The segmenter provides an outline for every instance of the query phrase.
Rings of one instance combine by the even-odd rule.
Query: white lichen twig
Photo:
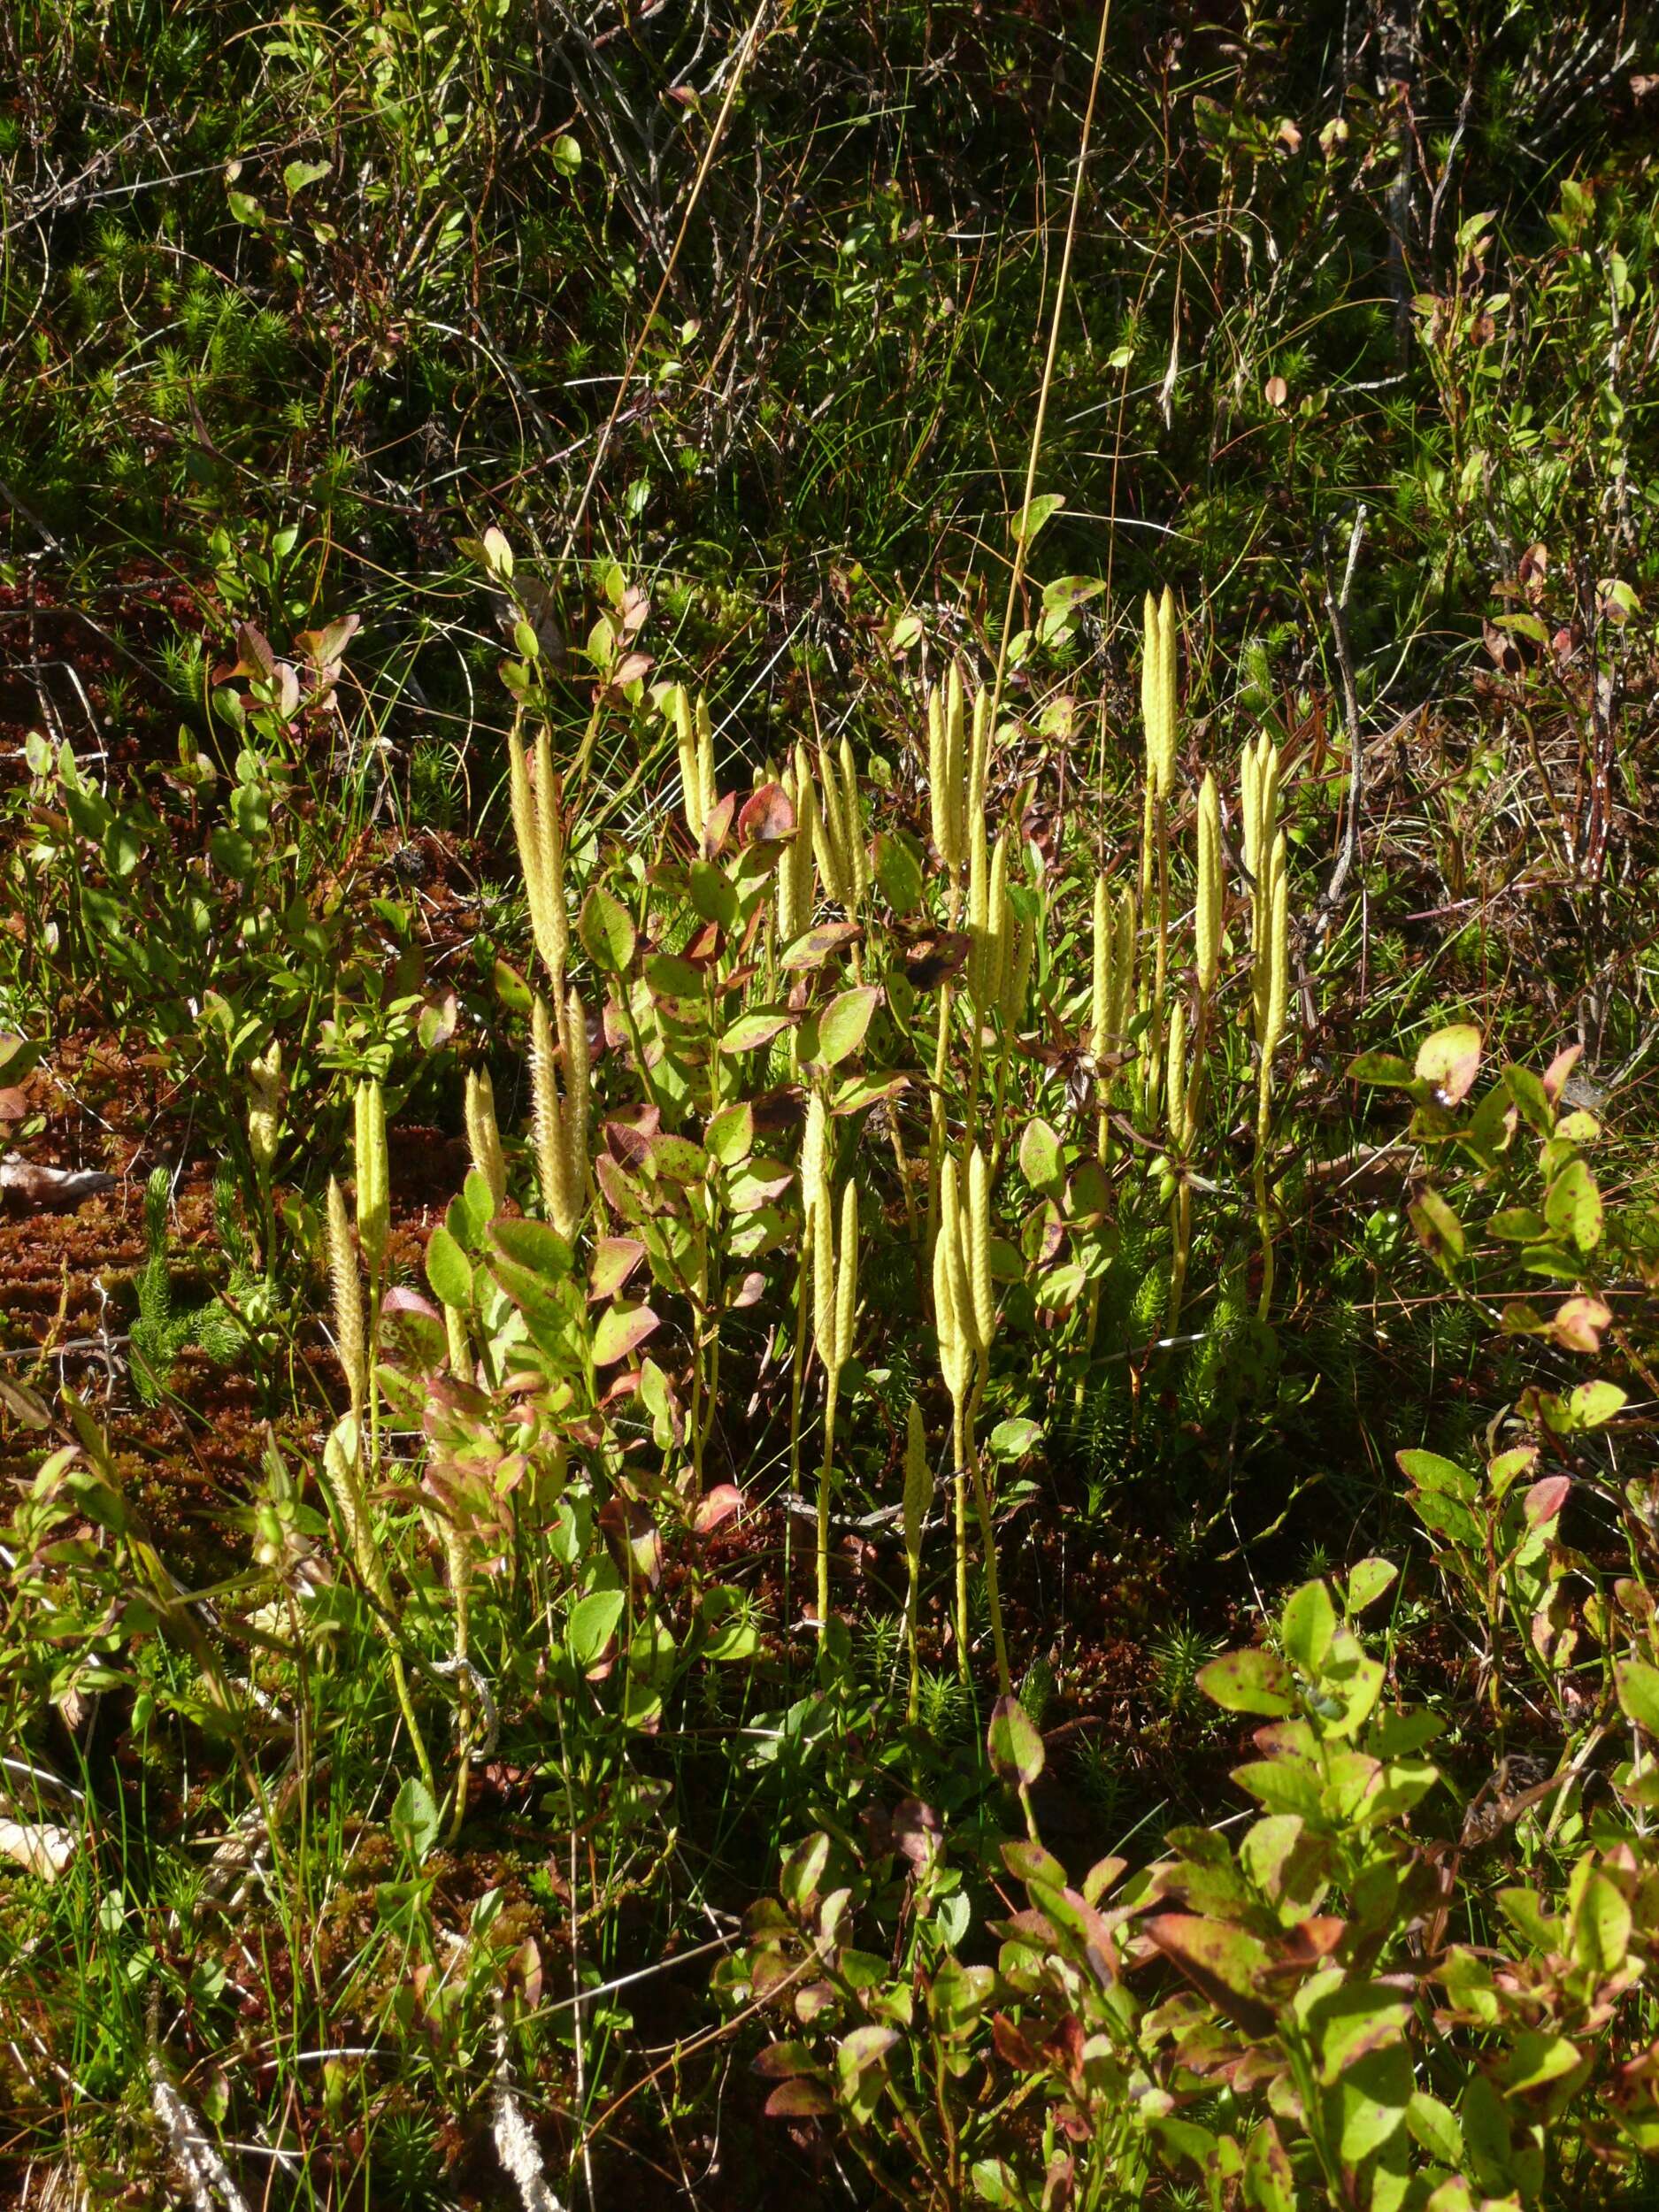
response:
[[[226,2212],[248,2212],[247,2205],[220,2154],[166,2074],[159,2053],[152,2049],[149,2062],[152,2106],[166,2131],[173,2157],[188,2185],[196,2212],[214,2212],[213,2193],[217,2193]]]
[[[518,2192],[524,2212],[565,2212],[548,2182],[541,2152],[512,2088],[504,2020],[497,2016],[497,2077],[492,2105],[492,2136],[501,2164]]]
[[[457,1677],[465,1673],[472,1693],[479,1701],[482,1726],[480,1739],[470,1747],[469,1757],[472,1763],[479,1764],[495,1755],[500,1735],[499,1710],[489,1680],[470,1658],[454,1657],[428,1663],[430,1672],[441,1677]]]

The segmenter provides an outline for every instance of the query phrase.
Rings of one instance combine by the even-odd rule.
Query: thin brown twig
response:
[[[749,24],[658,286],[632,346],[569,526],[559,565],[562,569],[570,558],[634,370],[672,281],[697,204],[720,142],[730,111],[757,46],[758,33],[770,0],[759,0]]]
[[[1017,518],[1014,551],[993,684],[990,725],[993,741],[1002,698],[1008,649],[1030,536],[1029,517],[1059,338],[1095,109],[1110,19],[1110,0],[1102,0],[1098,34],[1048,334],[1043,373],[1029,449],[1023,496]]]
[[[1335,907],[1359,853],[1359,824],[1363,780],[1363,749],[1351,647],[1348,630],[1347,617],[1355,572],[1370,511],[1363,503],[1357,508],[1351,530],[1340,593],[1333,591],[1328,570],[1325,580],[1325,600],[1342,688],[1344,713],[1349,748],[1349,772],[1347,818],[1342,844],[1320,902],[1323,928]]]

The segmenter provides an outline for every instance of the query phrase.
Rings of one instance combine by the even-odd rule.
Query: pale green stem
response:
[[[996,1547],[990,1499],[974,1436],[975,1410],[987,1379],[989,1361],[981,1354],[976,1380],[971,1398],[958,1417],[959,1449],[964,1455],[974,1489],[984,1547],[984,1570],[1000,1696],[1011,1697],[1012,1688],[1001,1604]]]
[[[820,1473],[818,1508],[818,1610],[820,1639],[826,1633],[829,1617],[830,1542],[830,1503],[833,1463],[833,1446],[839,1380],[839,1368],[826,1369],[826,1392],[824,1430],[824,1455]]]
[[[956,1633],[959,1678],[965,1683],[969,1678],[969,1607],[967,1529],[966,1514],[967,1477],[964,1458],[964,1404],[953,1399],[954,1425],[954,1463]]]
[[[1270,1133],[1271,1098],[1271,1069],[1264,1060],[1260,1076],[1254,1171],[1254,1189],[1263,1259],[1262,1289],[1258,1304],[1258,1318],[1265,1323],[1270,1315],[1274,1283],[1274,1243],[1267,1187],[1267,1149]]]

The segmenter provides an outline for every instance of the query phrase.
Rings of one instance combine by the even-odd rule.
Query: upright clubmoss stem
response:
[[[837,1372],[833,1370],[827,1373],[824,1419],[823,1456],[820,1469],[817,1519],[817,1613],[820,1639],[826,1631],[830,1615],[830,1507],[833,1480],[834,1433],[839,1394]]]
[[[1287,875],[1285,836],[1281,830],[1262,858],[1256,896],[1263,910],[1264,926],[1254,978],[1258,1056],[1258,1091],[1254,1179],[1256,1204],[1261,1245],[1263,1278],[1257,1316],[1264,1322],[1270,1315],[1274,1281],[1273,1225],[1269,1204],[1267,1158],[1271,1131],[1273,1056],[1284,1033],[1288,1004]]]
[[[349,1449],[339,1453],[340,1476],[347,1495],[344,1511],[355,1563],[363,1583],[394,1630],[397,1617],[391,1581],[370,1502],[378,1463],[373,1411],[376,1394],[373,1369],[375,1339],[372,1325],[365,1325],[362,1286],[344,1202],[338,1183],[331,1179],[327,1200],[328,1245],[340,1355],[350,1396]],[[434,1773],[414,1709],[402,1655],[394,1641],[389,1653],[395,1690],[423,1779],[435,1798],[437,1792]],[[373,1153],[373,1123],[363,1130],[366,1142],[358,1154],[360,1223],[363,1210],[363,1160]],[[365,1400],[372,1412],[368,1479],[364,1470],[363,1414]],[[370,1235],[375,1234],[375,1170],[370,1167]]]
[[[457,1688],[458,1718],[456,1776],[448,1839],[453,1844],[465,1821],[467,1801],[467,1786],[473,1739],[472,1677],[470,1664],[470,1566],[464,1539],[452,1521],[444,1519],[442,1528],[455,1617],[455,1656]]]
[[[1000,1696],[1011,1696],[1012,1686],[1000,1595],[1000,1578],[992,1503],[975,1434],[977,1407],[988,1378],[988,1356],[981,1355],[972,1399],[967,1409],[963,1442],[970,1479],[973,1486],[984,1549],[984,1573]]]
[[[791,1501],[801,1497],[802,1437],[805,1370],[809,1351],[809,1334],[811,1298],[811,1256],[803,1233],[797,1275],[797,1292],[790,1394],[789,1492]],[[787,1607],[792,1561],[791,1540],[794,1515],[786,1515],[785,1539],[785,1590]]]
[[[923,1532],[930,1488],[924,1421],[918,1403],[912,1398],[908,1406],[902,1515],[907,1570],[906,1632],[910,1665],[910,1680],[907,1719],[912,1726],[918,1718],[919,1701],[918,1612]]]
[[[830,1503],[833,1487],[834,1433],[841,1373],[851,1354],[857,1293],[858,1203],[856,1181],[849,1179],[843,1188],[838,1247],[826,1180],[817,1185],[814,1225],[814,1338],[826,1376],[824,1446],[818,1503],[818,1612],[820,1637],[826,1632],[829,1620]]]
[[[948,979],[941,987],[937,1025],[930,1108],[929,1141],[929,1182],[927,1240],[930,1249],[937,1237],[941,1217],[941,1177],[946,1152],[946,1083],[949,1068],[949,1028],[951,1008],[951,987]]]
[[[970,1675],[969,1558],[967,1532],[967,1502],[968,1486],[965,1404],[953,1397],[953,1471],[956,1555],[956,1622],[959,1679],[965,1683]]]
[[[941,1370],[952,1400],[956,1525],[956,1616],[959,1669],[966,1678],[969,1636],[966,1520],[966,1489],[972,1483],[985,1549],[986,1586],[998,1659],[999,1680],[1006,1689],[1007,1668],[991,1503],[974,1443],[974,1413],[988,1372],[988,1353],[998,1325],[990,1256],[989,1171],[984,1154],[976,1145],[969,1149],[964,1176],[949,1154],[941,1171],[940,1232],[934,1256],[934,1291]]]

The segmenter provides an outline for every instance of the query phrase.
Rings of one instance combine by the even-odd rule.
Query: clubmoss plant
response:
[[[842,1189],[838,1238],[826,1179],[817,1184],[813,1231],[813,1291],[814,1342],[826,1378],[823,1453],[818,1486],[817,1528],[817,1593],[819,1634],[825,1635],[830,1617],[830,1513],[833,1473],[835,1430],[841,1371],[851,1356],[857,1299],[859,1219],[857,1182],[850,1178]]]

